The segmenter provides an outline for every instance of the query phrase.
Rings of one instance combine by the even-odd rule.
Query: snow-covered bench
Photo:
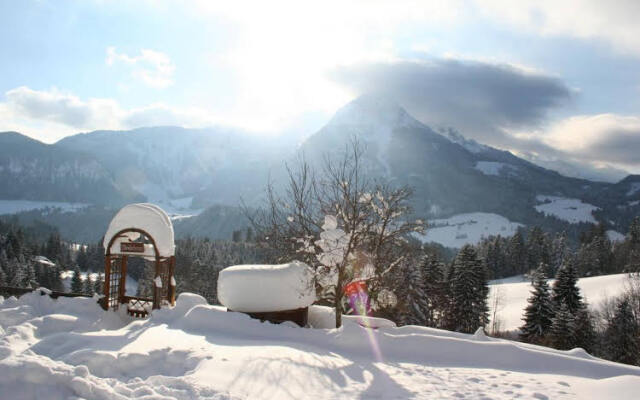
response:
[[[286,264],[274,265],[241,265],[228,267],[219,273],[217,290],[219,302],[230,311],[242,312],[259,319],[274,322],[292,321],[303,327],[307,324],[308,307],[316,300],[313,270],[309,266],[299,261],[294,261]]]

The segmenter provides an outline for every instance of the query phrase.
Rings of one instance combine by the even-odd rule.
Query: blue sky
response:
[[[448,2],[406,1],[301,2],[297,1],[258,2],[59,0],[22,1],[0,0],[0,130],[15,130],[49,143],[71,134],[99,129],[125,129],[154,125],[208,126],[220,124],[238,126],[259,134],[276,136],[285,132],[307,136],[328,120],[335,110],[363,92],[378,92],[395,100],[428,125],[454,127],[467,137],[533,157],[569,161],[592,167],[613,167],[640,173],[640,26],[635,19],[640,13],[640,1],[488,1],[456,0]]]

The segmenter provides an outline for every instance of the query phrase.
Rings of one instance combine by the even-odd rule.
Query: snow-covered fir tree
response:
[[[400,314],[397,318],[401,325],[426,325],[429,308],[425,286],[423,270],[421,264],[417,265],[408,262],[400,264],[395,275],[400,275],[399,280],[403,283],[397,296],[400,304]]]
[[[39,286],[36,277],[34,266],[32,262],[28,262],[23,260],[24,264],[25,277],[21,287],[30,288],[36,288]]]
[[[7,286],[7,277],[2,265],[0,265],[0,286]]]
[[[560,306],[556,311],[553,319],[550,331],[550,340],[553,347],[562,350],[569,350],[576,347],[576,339],[575,335],[576,333],[575,318],[568,305],[563,301]]]
[[[597,339],[597,333],[594,324],[594,319],[586,304],[583,308],[578,311],[575,317],[575,345],[582,348],[592,355],[596,347]]]
[[[584,307],[580,293],[580,290],[577,286],[578,279],[576,270],[572,261],[565,261],[565,262],[558,271],[556,277],[556,281],[554,282],[552,296],[552,302],[556,311],[560,309],[561,305],[564,303],[571,314],[575,316],[577,312]]]
[[[509,241],[507,251],[507,271],[505,276],[510,276],[527,272],[528,268],[527,258],[528,260],[527,251],[522,233],[519,229],[511,238]]]
[[[93,282],[93,293],[98,293],[96,294],[102,295],[103,294],[104,284],[104,278],[102,274],[97,274],[96,278]]]
[[[81,278],[81,274],[78,265],[77,267],[77,264],[73,270],[73,276],[71,280],[71,288],[70,288],[72,293],[83,293],[84,286],[83,282]]]
[[[540,267],[534,272],[533,288],[531,295],[528,299],[528,304],[526,308],[523,320],[524,324],[520,329],[520,336],[521,340],[531,343],[540,343],[546,336],[550,330],[554,316],[554,312],[550,297],[549,288],[544,269]]]
[[[608,323],[605,335],[607,346],[608,358],[613,361],[635,365],[640,365],[640,328],[637,321],[634,317],[631,308],[627,299],[624,299],[618,303],[614,316]]]
[[[83,283],[82,293],[86,295],[93,295],[94,291],[94,285],[93,281],[90,277],[90,273],[87,273],[86,277]]]
[[[10,286],[15,287],[24,287],[25,282],[28,278],[26,269],[26,265],[15,258],[9,259],[8,270],[9,274],[11,275]]]
[[[445,307],[447,305],[444,270],[444,264],[434,255],[426,255],[422,261],[421,267],[422,271],[427,304],[426,319],[425,326],[436,327],[440,326]]]
[[[454,330],[461,332],[472,333],[476,331],[478,327],[484,327],[489,319],[487,302],[488,288],[485,268],[472,245],[464,245],[453,262],[450,285],[451,295],[448,315],[449,321],[452,325]]]

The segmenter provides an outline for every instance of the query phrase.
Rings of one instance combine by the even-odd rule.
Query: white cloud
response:
[[[626,116],[609,113],[605,114],[573,116],[556,122],[547,129],[538,131],[524,132],[510,132],[517,138],[530,141],[539,141],[560,152],[580,160],[597,164],[609,164],[637,171],[640,167],[640,118],[636,116]]]
[[[112,66],[120,63],[130,67],[133,78],[141,80],[146,85],[151,87],[160,89],[165,88],[173,84],[173,75],[175,66],[167,54],[157,51],[143,48],[138,56],[130,56],[124,53],[118,53],[115,47],[111,46],[107,48],[106,64]]]
[[[478,9],[488,17],[505,22],[519,29],[524,29],[542,35],[566,36],[581,39],[597,39],[605,41],[619,52],[640,55],[640,25],[637,20],[640,13],[640,1],[634,0],[613,0],[609,1],[597,0],[521,0],[517,1],[505,0],[484,0],[478,3]]]
[[[216,124],[216,119],[203,109],[174,107],[159,102],[142,107],[126,109],[113,99],[92,98],[83,100],[72,94],[55,89],[41,91],[22,86],[5,92],[6,101],[0,103],[0,131],[13,130],[50,143],[70,134],[85,131],[104,129],[129,129],[145,126],[174,125],[192,128],[210,126]]]

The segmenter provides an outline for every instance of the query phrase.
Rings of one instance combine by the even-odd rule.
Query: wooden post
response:
[[[118,295],[119,297],[118,302],[122,304],[123,303],[125,302],[124,299],[126,291],[126,281],[127,265],[127,261],[128,257],[126,255],[122,255],[124,256],[121,256],[121,273],[119,287],[119,291]]]
[[[160,309],[160,298],[161,288],[158,288],[156,284],[156,280],[160,277],[159,272],[160,265],[160,261],[158,256],[156,256],[155,267],[155,275],[152,283],[153,287],[153,304],[152,308],[155,309]]]
[[[110,285],[111,263],[111,256],[107,255],[105,258],[105,273],[104,288],[103,286],[104,292],[103,303],[102,305],[105,310],[108,310],[109,306],[109,297]]]
[[[170,283],[175,280],[174,276],[175,266],[175,256],[171,256],[170,259],[169,273],[168,292],[169,301],[172,306],[175,306],[175,297],[176,287]]]

